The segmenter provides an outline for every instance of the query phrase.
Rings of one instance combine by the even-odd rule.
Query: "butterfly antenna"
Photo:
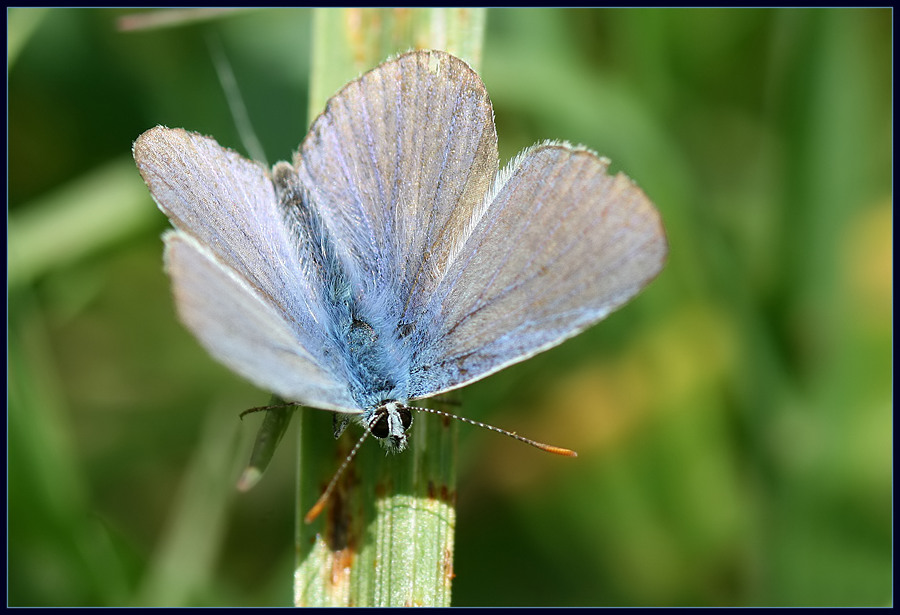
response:
[[[419,407],[407,407],[410,409],[434,414],[445,417],[454,419],[508,436],[537,448],[543,451],[563,456],[576,457],[577,453],[575,451],[565,448],[538,442],[520,435],[514,432],[509,431],[487,424],[453,414],[431,408]]]
[[[371,424],[366,426],[365,431],[338,469],[322,494],[317,501],[305,516],[304,521],[308,524],[315,520],[324,508],[339,479],[356,455],[362,444],[371,433]]]

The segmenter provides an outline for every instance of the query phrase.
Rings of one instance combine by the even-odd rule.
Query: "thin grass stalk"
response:
[[[361,433],[352,427],[334,445],[330,413],[302,408],[298,413],[300,446],[298,475],[295,589],[294,596],[296,606],[450,606],[453,573],[456,485],[456,425],[449,420],[420,413],[414,417],[409,450],[389,457],[375,441],[366,442],[340,482],[322,515],[308,526],[303,519]],[[311,119],[323,110],[327,99],[343,85],[393,55],[414,48],[438,48],[459,56],[477,69],[480,60],[485,18],[485,9],[322,9],[315,10],[313,66],[310,88]]]

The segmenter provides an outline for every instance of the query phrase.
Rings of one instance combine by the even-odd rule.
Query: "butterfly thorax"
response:
[[[367,415],[386,403],[385,400],[405,400],[408,380],[408,370],[405,370],[397,349],[398,342],[390,327],[381,327],[377,330],[369,320],[364,320],[357,314],[351,316],[349,325],[344,325],[343,339],[337,341],[346,345],[345,363],[350,379],[351,394],[361,408],[365,408]]]
[[[299,261],[315,284],[323,289],[320,305],[314,308],[324,322],[331,348],[344,374],[350,395],[360,410],[362,421],[368,422],[377,415],[390,417],[385,436],[401,434],[397,426],[403,422],[396,418],[392,405],[390,413],[378,411],[391,403],[401,403],[408,398],[409,383],[408,352],[404,352],[398,315],[386,307],[398,304],[390,295],[393,290],[388,282],[374,283],[372,272],[361,270],[362,265],[350,255],[339,251],[321,211],[312,201],[313,197],[301,183],[295,169],[287,163],[279,163],[273,168],[272,178],[282,215],[299,237]],[[329,352],[324,349],[310,349],[314,351]],[[372,429],[377,437],[381,431]]]

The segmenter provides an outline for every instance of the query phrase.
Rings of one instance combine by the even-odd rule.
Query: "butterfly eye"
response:
[[[410,427],[412,422],[412,415],[411,411],[407,408],[404,407],[399,409],[398,413],[403,427],[403,432],[407,431]]]
[[[382,439],[387,437],[389,433],[388,416],[387,412],[381,412],[376,420],[372,425],[371,432],[375,437]]]

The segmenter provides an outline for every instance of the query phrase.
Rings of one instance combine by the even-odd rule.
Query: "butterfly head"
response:
[[[376,407],[369,420],[369,426],[372,434],[379,439],[389,452],[398,453],[406,449],[408,442],[408,436],[407,432],[412,422],[412,415],[410,409],[398,401],[384,401]]]

